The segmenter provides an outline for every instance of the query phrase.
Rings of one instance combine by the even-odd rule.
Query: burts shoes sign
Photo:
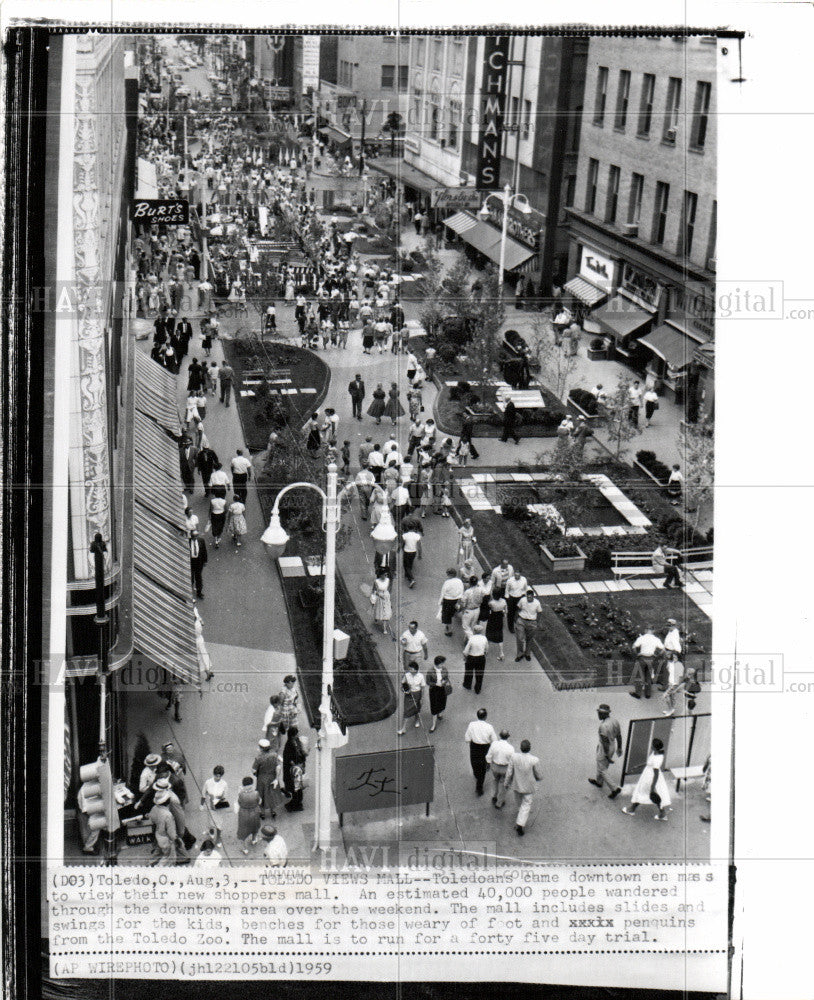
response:
[[[475,186],[481,190],[494,190],[500,188],[500,167],[501,145],[504,122],[505,99],[510,40],[509,36],[486,36],[484,40],[484,59],[482,83],[482,117],[478,142],[478,155]]]
[[[131,220],[144,223],[162,223],[168,225],[189,225],[189,205],[187,201],[179,199],[175,200],[138,199],[134,201]]]

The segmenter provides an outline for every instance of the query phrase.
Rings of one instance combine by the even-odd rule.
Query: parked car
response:
[[[529,346],[522,336],[515,330],[508,330],[504,332],[503,346],[511,356],[519,358],[527,358],[531,355]]]

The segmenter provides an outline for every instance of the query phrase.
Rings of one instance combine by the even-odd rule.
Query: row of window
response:
[[[689,148],[699,151],[704,149],[708,133],[712,86],[710,82],[700,81],[696,82]],[[675,144],[681,111],[682,88],[683,82],[681,78],[669,76],[661,134],[662,141],[668,144]],[[653,73],[643,73],[641,82],[636,133],[640,138],[649,138],[652,130],[655,103],[656,77]],[[618,131],[626,132],[630,108],[631,82],[631,71],[622,69],[618,75],[613,126]],[[607,111],[609,72],[608,67],[600,66],[598,70],[593,119],[593,125],[604,127]]]
[[[698,196],[695,192],[684,190],[681,202],[681,219],[676,249],[676,255],[690,257],[695,243]],[[650,243],[659,246],[664,245],[671,194],[670,184],[657,180],[650,234]],[[613,225],[618,223],[621,168],[611,163],[608,167],[604,222]],[[638,227],[641,233],[641,213],[645,179],[643,175],[633,171],[631,175],[626,217],[626,225]],[[585,212],[595,215],[597,208],[597,191],[600,165],[598,159],[589,159],[585,203]],[[716,202],[713,206],[707,252],[707,257],[714,257],[716,214]]]
[[[437,72],[443,69],[444,39],[417,37],[413,39],[413,53],[414,61],[417,66],[424,66],[429,65],[432,70]],[[462,76],[464,60],[464,41],[452,41],[449,46],[449,61],[448,70],[451,75]]]
[[[398,89],[401,91],[406,91],[408,87],[409,73],[409,67],[406,65],[382,65],[381,70],[381,89],[386,90],[391,90],[395,88],[396,84],[396,72],[398,69]]]
[[[423,120],[427,131],[427,138],[441,143],[451,149],[459,149],[462,117],[462,103],[460,99],[452,99],[447,102],[447,110],[442,112],[442,99],[439,91],[433,89],[427,96],[427,100],[423,101],[423,95],[420,90],[414,90],[410,114],[411,124],[415,123],[413,127],[420,128],[422,121],[422,105],[424,110]]]

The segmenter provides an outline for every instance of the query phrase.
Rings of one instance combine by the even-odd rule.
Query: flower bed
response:
[[[584,570],[586,559],[586,555],[577,544],[565,538],[552,538],[540,545],[543,562],[549,570],[555,572],[574,571],[578,572]]]
[[[654,452],[647,450],[641,450],[637,452],[635,462],[636,466],[660,486],[666,486],[670,473],[670,469],[664,463],[657,459]]]
[[[497,408],[497,395],[495,386],[470,385],[467,393],[461,393],[457,386],[447,386],[440,376],[435,380],[440,388],[435,402],[436,420],[439,430],[444,434],[459,435],[465,409],[490,414],[476,421],[476,437],[499,437],[502,432],[503,415]],[[564,408],[557,398],[544,387],[539,387],[545,402],[545,407],[531,410],[518,410],[518,429],[521,437],[554,437],[558,427],[565,415]],[[434,370],[438,368],[437,362],[433,362]]]

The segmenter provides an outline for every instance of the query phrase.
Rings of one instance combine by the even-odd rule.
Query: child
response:
[[[432,487],[427,483],[424,482],[419,504],[421,512],[421,518],[425,519],[428,511],[431,507],[432,495]]]
[[[201,420],[205,420],[207,404],[207,398],[203,388],[198,390],[196,398],[197,402],[197,409],[198,415]]]
[[[208,369],[205,369],[206,381],[206,390],[207,394],[215,394],[217,383],[217,362],[213,361]]]
[[[442,511],[442,517],[450,517],[451,515],[452,503],[450,495],[450,491],[448,486],[443,486],[441,501]]]
[[[346,440],[343,443],[341,450],[342,468],[342,475],[347,476],[350,470],[350,441]]]
[[[467,466],[471,451],[469,442],[463,440],[459,442],[456,452],[459,466],[463,467]]]

